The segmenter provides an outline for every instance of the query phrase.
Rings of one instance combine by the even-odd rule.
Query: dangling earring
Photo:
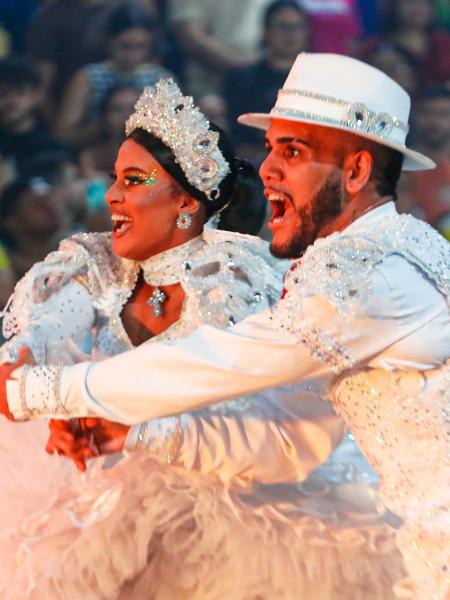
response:
[[[191,226],[192,222],[192,218],[190,214],[185,212],[180,212],[176,221],[176,226],[180,229],[187,229]]]

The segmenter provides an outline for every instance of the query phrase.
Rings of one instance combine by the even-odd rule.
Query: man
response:
[[[165,417],[283,383],[318,380],[328,384],[336,409],[343,415],[383,480],[382,493],[387,506],[405,519],[398,540],[414,584],[401,585],[402,597],[444,599],[449,592],[448,497],[450,488],[448,412],[450,341],[450,250],[447,242],[425,224],[395,212],[395,187],[401,170],[433,168],[433,161],[405,147],[410,98],[396,83],[374,68],[344,56],[300,54],[270,114],[246,114],[241,121],[267,129],[268,156],[261,168],[266,195],[272,206],[272,251],[276,256],[302,258],[286,278],[284,295],[275,308],[247,319],[225,332],[205,326],[179,342],[150,344],[98,364],[84,364],[63,368],[2,366],[2,380],[12,377],[1,389],[2,412],[15,419],[96,416],[131,424]],[[181,434],[175,418],[172,436],[166,427],[164,436],[177,444]],[[129,440],[140,433],[133,428]]]

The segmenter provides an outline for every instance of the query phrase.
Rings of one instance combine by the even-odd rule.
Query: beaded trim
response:
[[[169,417],[164,419],[144,423],[139,426],[135,448],[144,450],[158,456],[163,455],[164,459],[167,464],[171,464],[176,458],[182,444],[183,438],[183,434],[179,417]]]
[[[128,135],[136,128],[144,129],[158,138],[172,150],[175,160],[181,168],[190,184],[203,193],[211,200],[218,199],[220,192],[219,187],[221,182],[230,171],[230,166],[218,147],[219,136],[218,132],[211,131],[209,122],[201,111],[194,105],[192,97],[183,95],[173,79],[162,79],[152,88],[147,86],[135,106],[135,111],[126,122],[126,134]]]
[[[339,118],[328,117],[314,113],[290,108],[274,107],[271,112],[271,115],[299,117],[314,121],[342,127],[347,127],[354,130],[376,135],[384,139],[388,137],[394,128],[401,129],[406,135],[409,130],[409,126],[398,119],[384,112],[377,113],[371,110],[363,103],[354,103],[340,99],[306,90],[288,89],[280,89],[277,96],[292,95],[308,98],[343,107],[345,110],[344,118],[338,119]]]
[[[30,412],[26,400],[26,382],[30,367],[26,365],[22,367],[19,386],[19,391],[20,403],[24,417],[30,414]]]

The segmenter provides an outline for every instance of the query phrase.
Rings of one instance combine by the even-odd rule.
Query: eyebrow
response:
[[[140,171],[144,173],[148,172],[147,171],[139,167],[132,166],[124,169],[123,172],[134,171]]]
[[[311,143],[306,140],[302,138],[291,136],[286,136],[282,137],[276,138],[276,143],[281,144],[288,144],[294,142],[300,143],[309,147],[311,147]]]

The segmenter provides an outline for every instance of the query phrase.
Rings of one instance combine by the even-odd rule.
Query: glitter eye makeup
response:
[[[151,173],[134,174],[126,175],[124,179],[126,187],[138,185],[144,185],[148,186],[156,184],[157,179],[157,169],[152,169]]]

